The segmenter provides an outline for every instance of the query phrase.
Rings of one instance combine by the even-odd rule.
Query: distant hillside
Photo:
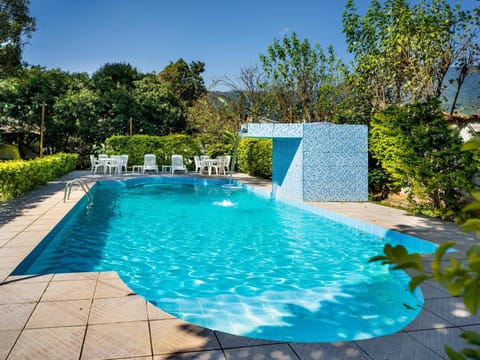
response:
[[[468,75],[462,87],[457,102],[455,113],[466,115],[480,114],[480,73]],[[449,112],[455,94],[456,88],[455,83],[450,85],[449,81],[455,78],[456,71],[452,69],[447,75],[444,83],[448,88],[441,94],[445,97],[444,104],[444,110]]]

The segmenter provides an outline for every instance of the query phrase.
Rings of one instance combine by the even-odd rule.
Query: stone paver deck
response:
[[[61,274],[37,276],[13,276],[9,275],[22,260],[64,216],[84,193],[75,189],[70,200],[63,202],[63,191],[66,181],[82,176],[93,181],[98,177],[77,171],[17,199],[0,205],[0,359],[178,359],[227,360],[242,359],[316,359],[371,359],[433,359],[446,358],[443,348],[446,342],[456,350],[465,347],[463,340],[457,336],[464,330],[480,331],[480,316],[470,316],[459,298],[452,297],[443,289],[431,281],[421,286],[426,302],[420,315],[401,332],[373,339],[340,343],[292,343],[265,341],[231,335],[195,326],[175,318],[150,304],[132,292],[114,272]],[[403,211],[369,203],[319,203],[315,205],[384,227],[401,231],[435,242],[458,240],[457,249],[463,250],[474,242],[474,235],[462,233],[457,225],[420,217],[409,216]],[[269,189],[270,183],[242,176],[243,181]]]

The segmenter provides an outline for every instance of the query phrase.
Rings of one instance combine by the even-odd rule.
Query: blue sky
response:
[[[204,76],[207,87],[215,80],[225,76],[236,79],[241,69],[259,63],[259,54],[264,53],[275,38],[280,39],[288,32],[295,31],[301,39],[306,38],[312,43],[318,42],[325,50],[331,43],[339,56],[346,60],[350,58],[346,50],[341,20],[346,0],[200,0],[30,0],[30,12],[37,22],[37,29],[24,49],[23,60],[29,64],[75,72],[85,72],[92,73],[108,62],[127,62],[143,72],[159,72],[168,64],[182,57],[186,62],[203,61],[206,65]],[[356,0],[360,10],[365,9],[371,1]],[[465,0],[471,3],[475,0]]]

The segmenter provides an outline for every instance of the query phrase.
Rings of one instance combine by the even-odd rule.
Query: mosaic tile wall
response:
[[[368,201],[368,127],[361,125],[326,125],[304,124],[303,183],[303,200],[308,201]]]
[[[368,127],[361,125],[338,125],[321,123],[319,124],[248,124],[248,130],[242,136],[273,138],[272,183],[272,194],[277,197],[285,197],[307,201],[368,201]]]

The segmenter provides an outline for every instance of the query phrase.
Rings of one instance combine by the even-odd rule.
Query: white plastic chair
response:
[[[217,175],[220,175],[223,171],[223,174],[225,174],[225,170],[224,166],[225,160],[225,156],[218,156],[217,159],[218,161],[216,165],[215,164],[211,167],[215,167]]]
[[[177,171],[184,171],[186,174],[187,170],[187,169],[183,161],[183,156],[181,155],[172,155],[171,160],[171,173],[174,174],[176,170]]]
[[[108,172],[109,173],[112,175],[116,172],[117,174],[121,175],[122,171],[122,161],[121,156],[117,155],[113,155],[110,159],[107,166]]]
[[[144,157],[144,164],[142,168],[142,172],[144,175],[145,171],[155,171],[157,175],[158,173],[158,167],[156,163],[156,156],[153,154],[145,154]]]
[[[224,174],[230,172],[231,155],[227,155],[224,157],[223,170]]]
[[[121,160],[121,165],[122,171],[127,171],[128,159],[129,155],[123,154],[120,156]]]
[[[200,173],[202,169],[203,165],[202,167],[202,161],[199,156],[194,156],[195,170],[195,172],[199,172]]]
[[[96,160],[94,155],[90,155],[91,171],[92,173],[96,173],[97,170],[99,166],[101,166],[97,158]]]

